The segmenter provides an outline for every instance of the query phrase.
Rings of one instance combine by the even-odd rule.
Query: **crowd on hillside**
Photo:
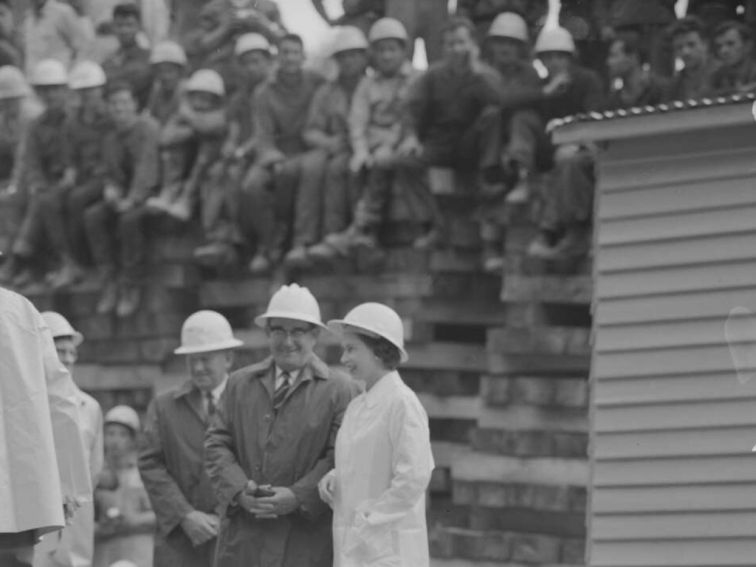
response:
[[[194,254],[200,264],[243,263],[251,274],[264,275],[280,264],[301,269],[380,244],[380,230],[401,201],[403,214],[423,229],[413,246],[424,250],[445,245],[447,222],[435,201],[428,173],[436,168],[453,169],[474,191],[483,245],[482,267],[493,273],[501,271],[506,206],[538,197],[540,233],[527,252],[542,259],[580,256],[588,252],[594,184],[595,147],[552,144],[547,127],[551,120],[585,112],[750,91],[756,87],[752,33],[753,3],[691,1],[686,18],[676,19],[674,1],[562,2],[559,26],[544,26],[547,3],[509,0],[459,1],[454,15],[438,0],[344,1],[344,15],[334,22],[321,2],[312,3],[332,25],[330,76],[308,66],[302,37],[285,29],[274,1],[214,0],[209,2],[113,1],[107,16],[102,3],[32,0],[18,25],[13,25],[14,2],[0,0],[0,178],[4,179],[4,193],[23,197],[23,217],[0,272],[0,280],[19,289],[41,284],[62,289],[88,277],[97,278],[103,292],[96,311],[129,317],[140,305],[152,219],[161,216],[201,226],[205,242]],[[422,73],[412,67],[411,54],[417,37],[423,38],[431,65]],[[530,179],[548,171],[544,189],[532,196]]]

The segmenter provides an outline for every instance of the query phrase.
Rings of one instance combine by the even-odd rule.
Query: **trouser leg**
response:
[[[314,150],[300,156],[300,168],[299,181],[295,199],[293,247],[314,245],[320,240],[324,209],[323,204],[325,191],[324,178],[328,161],[328,156],[324,151]]]
[[[238,211],[239,227],[244,236],[256,240],[258,253],[268,254],[272,251],[274,238],[275,218],[274,196],[270,186],[272,177],[268,169],[255,165],[250,168],[241,184],[238,196],[239,206]]]
[[[146,267],[147,225],[148,213],[146,207],[138,206],[118,216],[118,224],[122,278],[124,283],[132,285],[140,285],[144,283]]]
[[[539,147],[545,144],[545,132],[543,121],[535,111],[529,110],[515,111],[509,118],[507,130],[509,134],[505,152],[507,158],[515,162],[527,171],[533,171],[536,164],[536,155]]]
[[[274,257],[281,255],[290,245],[292,241],[293,233],[295,206],[297,195],[297,190],[300,178],[302,162],[301,156],[289,158],[282,162],[274,175],[274,200],[275,220],[272,250]]]
[[[359,199],[361,186],[357,175],[350,173],[349,166],[350,154],[342,153],[331,157],[326,168],[323,196],[323,236],[340,232],[346,228],[351,222],[355,208]]]
[[[12,251],[14,254],[25,258],[31,256],[40,249],[44,236],[44,227],[40,205],[39,195],[31,195],[28,200],[24,215],[13,244]]]
[[[592,154],[588,149],[565,146],[557,149],[556,162],[553,179],[546,191],[543,214],[540,225],[543,230],[554,232],[572,224],[578,224],[589,223],[592,219],[595,182],[594,165],[594,159]]]
[[[71,189],[67,195],[66,206],[66,212],[68,235],[72,254],[75,260],[82,264],[90,264],[92,259],[86,234],[85,221],[86,210],[95,203],[102,199],[103,183],[97,179],[92,181],[83,183]]]
[[[118,246],[117,248],[118,216],[106,202],[102,201],[89,207],[84,214],[84,224],[88,243],[97,267],[112,276],[117,270]]]

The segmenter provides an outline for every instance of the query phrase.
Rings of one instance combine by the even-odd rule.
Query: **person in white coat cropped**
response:
[[[50,331],[39,313],[28,300],[16,293],[0,287],[0,405],[0,559],[0,565],[31,565],[33,546],[43,534],[60,530],[82,504],[92,500],[91,479],[79,430],[78,402],[75,387],[67,370],[59,361]]]
[[[349,404],[337,437],[335,449],[335,468],[324,477],[319,486],[321,498],[333,507],[334,567],[427,567],[429,563],[428,539],[425,515],[425,493],[434,467],[427,415],[414,392],[403,382],[396,368],[408,359],[404,346],[402,321],[393,310],[383,304],[367,303],[354,308],[343,320],[330,321],[328,327],[341,336],[343,351],[342,361],[354,379],[364,383],[366,391]]]

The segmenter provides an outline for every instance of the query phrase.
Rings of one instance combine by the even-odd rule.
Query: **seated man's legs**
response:
[[[254,273],[266,273],[271,267],[271,255],[274,243],[275,217],[274,196],[271,188],[272,178],[270,170],[255,164],[249,169],[240,185],[238,197],[239,206],[238,213],[239,230],[244,238],[255,242],[256,248],[256,254],[248,268]]]
[[[292,266],[304,265],[308,262],[307,253],[308,248],[318,243],[320,239],[324,212],[323,201],[324,187],[324,178],[329,157],[323,150],[313,150],[299,156],[300,169],[297,176],[298,180],[295,198],[294,225],[292,247],[286,256],[286,263]]]
[[[10,259],[6,260],[3,272],[4,280],[11,282],[14,287],[22,287],[29,284],[34,280],[37,262],[32,262],[33,258],[38,261],[40,252],[43,248],[45,231],[39,196],[30,194],[27,201],[22,220],[13,242]]]
[[[99,180],[91,180],[80,184],[72,188],[67,194],[66,209],[68,236],[73,257],[81,265],[90,265],[93,259],[86,236],[85,217],[86,211],[89,207],[102,200],[103,196],[103,183]]]
[[[282,258],[284,254],[291,244],[294,234],[294,221],[298,187],[300,179],[304,154],[289,157],[279,164],[273,175],[273,202],[275,214],[274,234],[272,250],[272,259],[277,261]]]
[[[593,213],[593,204],[595,185],[594,154],[590,149],[573,145],[566,145],[557,148],[553,178],[544,195],[544,206],[540,222],[541,234],[530,246],[528,254],[546,259],[571,256],[581,256],[590,249],[590,229]]]
[[[135,206],[134,208],[119,214],[118,223],[121,269],[121,287],[119,291],[119,299],[117,307],[117,316],[122,317],[127,317],[131,315],[138,309],[141,299],[142,289],[145,284],[147,252],[147,220],[149,216],[148,208],[141,206]]]
[[[355,208],[359,200],[362,187],[360,176],[349,171],[350,153],[343,153],[331,157],[326,167],[325,186],[323,193],[323,218],[322,237],[337,233],[347,228],[352,220]]]
[[[97,307],[97,313],[102,314],[109,313],[116,309],[118,291],[116,277],[118,266],[117,227],[118,215],[107,202],[101,201],[89,207],[84,214],[84,222],[85,230],[90,249],[101,278],[102,292]]]

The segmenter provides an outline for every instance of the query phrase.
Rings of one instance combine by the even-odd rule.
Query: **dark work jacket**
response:
[[[204,466],[204,441],[207,425],[204,414],[201,393],[188,381],[184,386],[158,396],[149,407],[145,425],[145,431],[139,458],[140,473],[157,518],[158,539],[156,543],[154,565],[164,567],[210,567],[213,553],[214,541],[210,546],[194,547],[179,525],[185,515],[194,510],[218,515],[218,505]]]
[[[602,82],[596,73],[585,68],[575,65],[571,72],[571,81],[563,93],[543,99],[540,106],[541,113],[545,122],[555,119],[602,109],[604,105],[604,98]]]
[[[231,376],[215,417],[206,437],[206,463],[209,475],[224,513],[219,537],[216,567],[331,567],[333,559],[330,509],[319,497],[317,485],[323,476],[333,468],[335,440],[347,406],[358,391],[357,384],[342,373],[331,369],[314,354],[300,374],[277,414],[273,411],[272,402],[275,378],[275,367],[272,359],[239,370]],[[257,483],[290,488],[300,501],[300,508],[291,514],[273,519],[257,519],[234,504],[235,498],[246,486],[249,478]]]

